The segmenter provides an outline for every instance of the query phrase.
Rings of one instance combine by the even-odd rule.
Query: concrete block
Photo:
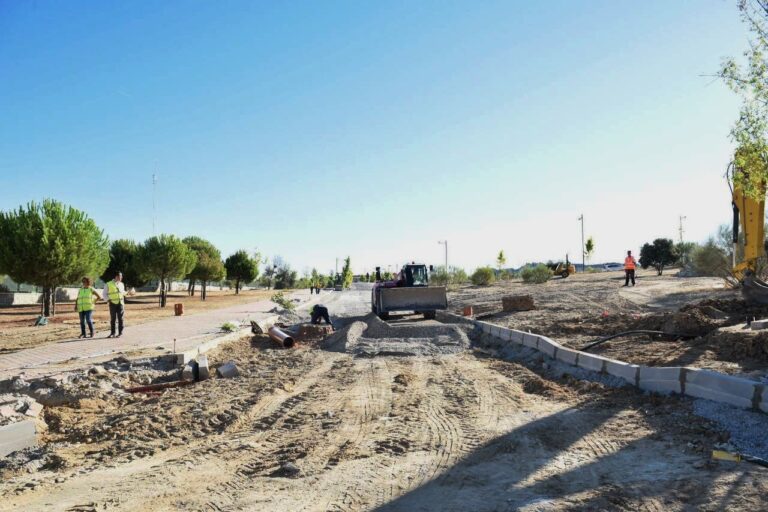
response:
[[[608,360],[600,356],[583,352],[580,352],[578,360],[578,366],[585,369],[590,370],[597,372],[604,372]]]
[[[37,440],[35,420],[29,419],[0,427],[0,457],[4,457],[15,451],[34,446],[37,444]]]
[[[606,359],[605,370],[608,374],[621,378],[633,385],[637,385],[637,378],[640,366],[633,364],[629,364],[624,362]]]
[[[518,295],[514,296],[502,297],[502,310],[506,312],[527,311],[535,309],[534,298],[530,295]]]
[[[198,380],[200,381],[207,380],[210,376],[210,372],[208,360],[206,355],[201,355],[197,357],[198,371]]]
[[[682,393],[681,377],[683,368],[679,367],[650,367],[640,366],[639,387],[644,390],[666,394],[673,393]]]
[[[494,325],[492,325],[491,330],[491,335],[495,337],[499,337],[499,339],[501,335],[500,326]]]
[[[170,356],[175,365],[179,366],[183,366],[187,364],[192,360],[192,355],[188,352],[183,353],[177,353]]]
[[[43,405],[35,401],[30,403],[29,408],[25,411],[25,415],[34,418],[39,417],[43,410]]]
[[[755,320],[751,322],[750,327],[753,330],[760,330],[768,328],[768,319],[763,319],[759,320]]]
[[[233,361],[229,361],[217,369],[217,373],[219,377],[224,378],[231,378],[239,376],[239,371],[236,365]]]
[[[758,408],[762,411],[766,413],[768,413],[768,388],[764,387],[762,391],[762,399],[758,405]]]
[[[513,329],[509,329],[509,330],[511,334],[511,341],[519,344],[523,344],[523,340],[525,333],[521,331]]]
[[[500,328],[500,338],[505,341],[511,341],[512,336],[512,332],[510,329],[501,327],[503,328]]]
[[[554,358],[557,350],[562,347],[559,344],[548,338],[543,336],[538,336],[538,350]]]
[[[556,355],[556,359],[567,364],[576,366],[577,362],[577,358],[579,357],[579,351],[571,349],[564,347],[557,347]]]
[[[188,381],[196,381],[198,374],[198,364],[195,360],[188,362],[185,366],[182,371],[181,380]]]
[[[727,375],[707,370],[691,369],[685,369],[685,394],[694,397],[709,399],[714,401],[728,403],[739,407],[752,408],[756,388],[760,383],[750,380]]]
[[[527,347],[529,347],[538,350],[538,346],[539,336],[528,333],[523,333],[523,337],[522,344]]]
[[[483,332],[490,335],[491,334],[492,324],[485,322],[479,322],[479,326],[480,325]]]

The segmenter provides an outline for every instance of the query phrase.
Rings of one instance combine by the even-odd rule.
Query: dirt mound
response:
[[[431,356],[453,354],[463,351],[469,346],[468,327],[459,325],[427,324],[393,326],[381,320],[374,314],[369,314],[337,332],[326,340],[322,347],[328,350],[349,352],[361,356],[394,355],[408,356],[423,355]]]
[[[718,328],[720,325],[717,321],[707,316],[699,309],[688,309],[690,310],[671,314],[668,319],[663,323],[662,330],[668,334],[678,334],[686,336],[697,337],[703,336]]]

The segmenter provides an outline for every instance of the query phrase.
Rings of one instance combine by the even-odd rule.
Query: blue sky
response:
[[[450,262],[470,269],[491,262],[502,248],[512,264],[580,255],[579,215],[584,212],[587,235],[596,238],[596,261],[620,260],[622,253],[658,236],[677,237],[678,215],[685,215],[686,239],[703,240],[729,218],[730,201],[723,175],[733,147],[727,135],[739,109],[736,97],[711,77],[724,57],[740,55],[748,38],[733,1],[358,2],[23,2],[0,0],[0,210],[49,196],[87,211],[111,238],[144,239],[152,234],[152,173],[157,173],[157,232],[207,237],[227,254],[241,248],[281,255],[300,271],[313,266],[324,272],[334,267],[335,257],[351,256],[357,272],[414,259],[438,264],[444,257],[438,240],[448,239]]]

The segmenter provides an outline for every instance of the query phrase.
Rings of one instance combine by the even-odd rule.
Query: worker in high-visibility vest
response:
[[[91,280],[87,277],[83,277],[82,282],[82,286],[78,291],[78,295],[75,302],[75,309],[79,315],[81,333],[79,338],[86,338],[86,331],[85,327],[87,322],[91,339],[94,335],[94,326],[92,318],[95,303],[101,298],[98,293],[91,285]]]
[[[108,301],[110,313],[110,334],[107,338],[120,337],[124,329],[124,298],[126,294],[124,286],[122,282],[122,273],[119,271],[115,273],[114,279],[106,283],[103,289],[102,296],[105,301]],[[118,329],[116,335],[116,322]]]
[[[635,270],[637,266],[636,260],[632,255],[631,250],[627,250],[627,255],[624,262],[625,278],[625,282],[624,287],[628,286],[631,279],[632,286],[635,286]]]

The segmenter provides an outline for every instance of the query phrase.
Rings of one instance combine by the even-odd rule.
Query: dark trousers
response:
[[[331,323],[328,312],[327,308],[320,306],[315,306],[312,312],[311,317],[311,324],[319,324],[321,319],[325,321],[329,326]]]
[[[90,311],[85,311],[79,312],[80,325],[81,329],[81,335],[84,336],[86,335],[86,322],[89,328],[90,334],[92,337],[94,333],[94,326],[92,316],[93,310],[88,310]]]
[[[118,329],[118,334],[122,334],[124,327],[124,306],[122,303],[116,304],[109,302],[110,318],[110,327],[111,335],[115,335],[115,325],[117,319]]]
[[[630,281],[631,280],[633,287],[635,284],[635,270],[633,269],[625,269],[625,286],[628,286]]]

